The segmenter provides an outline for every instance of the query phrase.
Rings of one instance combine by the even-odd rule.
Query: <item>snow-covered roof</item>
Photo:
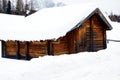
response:
[[[40,10],[37,12],[27,17],[27,18],[15,16],[14,17],[9,17],[11,18],[10,20],[8,16],[5,20],[2,20],[0,22],[3,22],[4,24],[0,23],[0,25],[2,24],[2,29],[0,29],[0,39],[6,40],[10,39],[11,40],[39,40],[50,39],[57,38],[61,36],[63,36],[74,27],[81,21],[82,21],[92,13],[92,12],[98,7],[92,4],[80,4],[78,5],[72,5],[61,7],[48,8]],[[0,18],[1,16],[3,14],[0,14]],[[7,19],[9,20],[6,21],[6,19]],[[3,16],[2,18],[4,18]],[[15,20],[14,18],[15,17]]]

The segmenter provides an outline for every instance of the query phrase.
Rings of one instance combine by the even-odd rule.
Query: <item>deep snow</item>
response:
[[[22,61],[7,59],[0,59],[0,79],[3,80],[49,80],[71,80],[97,80],[119,80],[120,78],[120,56],[119,52],[120,45],[117,43],[109,43],[108,48],[109,49],[93,53],[88,53],[88,52],[76,54],[69,55],[53,56],[47,56],[34,59],[28,62],[29,61]],[[116,49],[112,47],[116,47],[118,49]]]

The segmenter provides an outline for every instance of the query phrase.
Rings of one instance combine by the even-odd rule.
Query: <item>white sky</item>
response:
[[[56,2],[62,2],[66,4],[67,5],[75,4],[84,3],[94,3],[103,8],[107,11],[105,12],[111,13],[112,12],[116,14],[120,14],[120,0],[53,0]]]

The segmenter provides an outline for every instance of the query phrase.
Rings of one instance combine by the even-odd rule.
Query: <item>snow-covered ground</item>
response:
[[[33,59],[31,61],[15,60],[10,59],[0,58],[0,80],[120,80],[120,42],[109,42],[108,47],[106,50],[102,50],[98,52],[92,52],[90,53],[86,52],[75,54],[68,55],[52,56],[46,56]],[[118,38],[119,40],[120,24],[116,23],[111,23],[115,26],[112,27],[114,27],[112,31],[108,32],[108,38],[111,39],[115,36],[117,40]],[[114,35],[111,35],[112,34]]]

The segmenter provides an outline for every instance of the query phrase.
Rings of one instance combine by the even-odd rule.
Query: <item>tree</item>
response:
[[[58,6],[56,7],[64,6],[66,5],[62,2],[58,2],[56,5]]]
[[[2,1],[0,0],[0,12],[2,12]]]
[[[16,7],[16,14],[19,14],[20,15],[24,13],[24,5],[22,0],[17,0]]]
[[[4,14],[6,11],[7,4],[7,0],[3,0],[2,3],[3,5],[2,8],[3,6],[2,11]]]
[[[25,16],[28,16],[30,12],[29,8],[29,4],[26,3],[25,6]]]
[[[53,7],[55,6],[55,3],[51,0],[44,0],[44,3],[46,8]]]
[[[7,14],[11,14],[11,4],[10,0],[8,1],[7,10]]]
[[[39,0],[39,3],[38,0],[31,0],[31,11],[37,10],[40,9],[41,0]]]

